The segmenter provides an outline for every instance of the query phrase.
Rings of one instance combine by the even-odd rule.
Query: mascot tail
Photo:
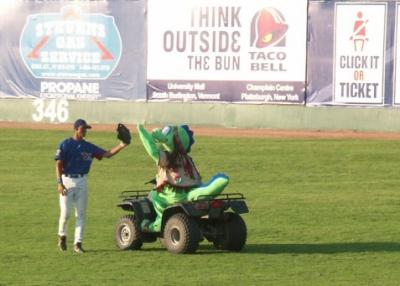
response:
[[[212,196],[214,197],[220,194],[228,184],[229,182],[229,177],[222,173],[217,173],[219,174],[214,175],[207,183],[200,186],[191,190],[188,194],[188,198],[187,196],[188,201],[192,201],[196,200],[201,196]]]

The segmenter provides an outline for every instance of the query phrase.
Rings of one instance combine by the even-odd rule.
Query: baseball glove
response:
[[[122,142],[126,144],[130,144],[132,136],[131,138],[131,134],[130,131],[124,124],[120,123],[119,123],[117,127],[117,138],[122,141]]]

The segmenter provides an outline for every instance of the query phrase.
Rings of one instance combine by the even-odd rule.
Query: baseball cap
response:
[[[86,123],[86,121],[82,119],[77,119],[74,124],[74,129],[77,129],[82,126],[83,127],[87,129],[91,129],[92,127]]]

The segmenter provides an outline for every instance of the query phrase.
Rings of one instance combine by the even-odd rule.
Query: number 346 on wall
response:
[[[40,122],[44,120],[52,122],[66,122],[69,116],[68,105],[69,107],[68,101],[64,99],[48,99],[50,100],[42,99],[35,99],[33,103],[34,107],[35,107],[35,111],[32,115],[32,119],[36,122]]]

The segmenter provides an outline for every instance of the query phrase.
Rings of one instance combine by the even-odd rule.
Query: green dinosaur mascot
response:
[[[137,127],[141,141],[150,157],[154,160],[157,165],[158,171],[156,177],[156,188],[150,192],[149,196],[154,206],[157,215],[154,222],[143,221],[141,227],[144,231],[156,232],[160,231],[163,211],[170,205],[180,202],[197,200],[200,195],[216,196],[222,192],[229,182],[229,178],[225,174],[218,173],[205,184],[202,183],[200,175],[191,157],[188,155],[194,142],[193,133],[187,125],[175,126],[166,126],[162,129],[158,128],[149,133],[140,123]]]

